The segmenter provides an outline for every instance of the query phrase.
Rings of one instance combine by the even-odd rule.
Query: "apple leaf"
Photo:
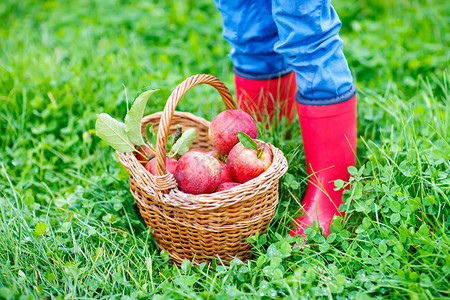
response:
[[[197,136],[197,131],[193,128],[189,128],[191,129],[186,130],[172,147],[173,156],[178,155],[182,155],[188,151],[194,140],[195,140]]]
[[[132,105],[130,109],[127,113],[125,117],[125,130],[128,137],[132,144],[137,145],[143,145],[144,141],[141,134],[141,123],[148,98],[152,94],[158,90],[148,90],[139,95],[135,100]]]
[[[238,136],[239,140],[246,148],[251,149],[257,150],[258,148],[257,144],[251,137],[246,134],[242,132],[238,132]]]
[[[156,145],[156,134],[153,129],[154,124],[152,123],[147,123],[145,128],[147,141],[148,144]]]
[[[96,132],[97,136],[101,138],[106,143],[117,151],[125,153],[134,151],[135,149],[133,145],[127,136],[125,128],[125,124],[114,119],[106,113],[102,113],[97,115],[96,128]]]
[[[167,153],[170,152],[174,144],[174,136],[172,135],[168,137],[166,146],[167,152]]]

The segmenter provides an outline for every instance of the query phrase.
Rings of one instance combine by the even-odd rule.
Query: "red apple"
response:
[[[227,156],[215,150],[207,152],[207,154],[212,156],[218,160],[221,168],[221,177],[219,185],[220,184],[226,182],[232,182],[233,180],[229,172],[228,167],[223,161],[226,161],[227,157]]]
[[[233,180],[229,172],[227,164],[223,163],[224,162],[219,162],[221,169],[221,178],[219,184],[226,182],[232,182]]]
[[[246,112],[238,110],[226,110],[215,117],[212,121],[209,128],[209,138],[213,146],[222,154],[228,154],[235,144],[239,142],[238,136],[238,132],[244,132],[252,138],[256,138],[257,134],[257,128],[255,120]]]
[[[195,151],[205,153],[209,152],[207,150],[200,148],[192,148],[188,150],[191,151]]]
[[[224,182],[220,184],[217,188],[215,192],[219,192],[221,191],[230,189],[241,184],[242,183],[232,182]]]
[[[176,167],[178,162],[174,159],[169,157],[166,157],[166,171],[172,174],[175,174]],[[146,170],[150,172],[152,175],[156,175],[156,158],[152,158],[145,166]]]
[[[221,168],[218,160],[211,156],[201,152],[193,151],[189,151],[182,155],[178,161],[174,175],[179,187],[183,192],[196,195],[201,194],[211,193],[216,189],[220,182],[221,174]]]
[[[155,157],[154,153],[153,153],[148,145],[145,144],[141,146],[135,146],[136,151],[134,152],[135,156],[140,163],[145,166],[153,157]]]
[[[242,183],[246,182],[258,176],[266,170],[267,170],[272,163],[273,156],[269,146],[258,140],[255,140],[258,146],[258,150],[245,148],[240,142],[230,151],[227,162],[230,173],[234,181]]]

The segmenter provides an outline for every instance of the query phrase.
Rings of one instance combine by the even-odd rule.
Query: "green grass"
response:
[[[233,298],[343,299],[396,298],[426,299],[450,297],[449,213],[450,183],[450,74],[449,70],[450,8],[445,1],[360,1],[356,4],[341,0],[334,3],[343,22],[342,35],[345,51],[359,88],[358,153],[357,168],[352,169],[351,188],[345,195],[346,217],[334,226],[328,239],[310,229],[306,247],[290,247],[292,240],[286,236],[306,187],[306,172],[298,124],[284,125],[263,133],[263,138],[274,143],[284,151],[291,167],[280,183],[280,203],[268,233],[254,238],[254,259],[245,264],[235,259],[229,268],[216,261],[210,269],[205,265],[196,268],[186,261],[179,267],[169,263],[167,253],[161,253],[139,215],[129,190],[127,175],[113,151],[96,137],[94,129],[96,113],[104,112],[121,119],[126,111],[125,84],[129,100],[148,87],[161,90],[150,98],[147,113],[160,111],[172,89],[186,77],[200,72],[216,75],[232,88],[232,67],[227,55],[230,46],[222,39],[220,17],[211,1],[107,1],[6,1],[0,2],[0,219],[0,299],[57,298],[156,298],[224,299]],[[195,87],[180,102],[179,109],[210,119],[225,107],[211,87]],[[289,131],[292,139],[284,138]]]

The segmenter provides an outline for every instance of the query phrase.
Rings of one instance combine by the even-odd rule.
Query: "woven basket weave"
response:
[[[273,154],[273,164],[260,176],[232,189],[210,194],[196,195],[187,194],[177,189],[177,184],[172,174],[166,172],[165,160],[167,137],[175,132],[177,123],[185,129],[192,128],[197,129],[197,137],[192,147],[212,150],[208,135],[209,122],[190,113],[175,111],[176,106],[184,94],[192,87],[199,84],[209,84],[218,90],[227,109],[237,109],[229,91],[221,81],[212,75],[196,75],[190,77],[176,87],[170,96],[163,111],[145,117],[142,121],[142,133],[145,134],[146,123],[154,123],[153,130],[158,130],[156,150],[156,177],[145,170],[132,153],[117,153],[120,161],[130,174],[130,188],[146,225],[150,227],[160,249],[167,250],[172,259],[177,263],[181,263],[184,259],[194,260],[195,263],[210,262],[212,258],[219,258],[226,262],[236,257],[245,260],[251,247],[246,239],[258,232],[262,234],[266,231],[267,225],[274,215],[278,200],[278,180],[287,170],[287,162],[282,152],[272,145],[268,144]]]

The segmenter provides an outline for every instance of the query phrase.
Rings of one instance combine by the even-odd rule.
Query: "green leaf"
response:
[[[161,257],[165,262],[169,261],[170,257],[167,251],[168,250],[162,250],[160,253]]]
[[[314,236],[313,240],[317,243],[324,243],[325,241],[325,237],[322,235],[318,235]]]
[[[153,129],[154,124],[152,123],[147,123],[145,129],[147,140],[149,144],[156,145],[156,138],[155,140],[156,135]]]
[[[40,237],[44,234],[47,229],[47,224],[42,222],[41,222],[37,224],[33,233],[34,236],[39,238]]]
[[[278,248],[277,248],[275,244],[272,244],[268,247],[267,252],[267,256],[271,262],[274,258],[278,257],[282,256],[281,255]]]
[[[388,248],[387,247],[387,246],[385,242],[381,242],[378,247],[379,252],[383,254],[386,253]]]
[[[338,179],[334,181],[335,188],[334,190],[336,191],[340,189],[344,186],[345,182],[343,180],[339,179]]]
[[[176,155],[182,155],[188,151],[193,142],[196,138],[197,134],[197,131],[193,128],[189,128],[191,129],[186,130],[178,140],[172,147],[173,156]]]
[[[184,259],[181,265],[181,268],[184,274],[186,274],[191,268],[191,263],[188,259]]]
[[[428,227],[425,223],[423,224],[419,227],[418,233],[423,236],[427,236],[429,233],[429,229]]]
[[[337,233],[331,233],[332,234],[328,234],[330,235],[328,236],[326,241],[328,241],[326,242],[330,244],[333,243],[335,240],[337,235],[335,234]]]
[[[359,182],[358,181],[354,188],[353,196],[352,198],[356,200],[361,198],[362,196],[363,185]]]
[[[274,276],[273,274],[274,279],[279,280],[283,278],[283,274],[281,270],[279,269],[275,269],[274,272]]]
[[[323,242],[325,243],[319,244],[319,249],[321,252],[325,252],[329,250],[330,249],[330,245],[326,242]]]
[[[57,232],[65,233],[69,231],[71,227],[71,222],[66,222],[64,223],[63,223],[59,229],[58,228]]]
[[[399,213],[393,213],[391,216],[391,223],[394,224],[400,221],[401,217]]]
[[[252,244],[256,243],[256,239],[255,236],[251,236],[247,238],[247,242],[251,244]]]
[[[130,152],[134,151],[135,149],[133,145],[127,136],[125,128],[125,124],[114,119],[106,113],[98,114],[97,117],[96,126],[95,124],[97,136],[101,138],[103,141],[116,150],[123,153]]]
[[[400,212],[402,207],[400,203],[394,199],[389,202],[390,205],[390,209],[395,213],[396,213]]]
[[[266,256],[262,255],[259,257],[258,258],[256,262],[257,268],[258,269],[260,269],[267,260]]]
[[[11,289],[5,287],[1,287],[0,290],[0,297],[1,297],[5,299],[13,299],[14,293]]]
[[[258,148],[257,144],[251,137],[246,134],[242,132],[238,132],[238,136],[239,140],[246,148],[251,149],[257,150]]]
[[[348,172],[352,175],[355,176],[359,173],[358,172],[357,168],[353,166],[349,166],[348,168]]]
[[[117,283],[125,287],[131,286],[130,282],[129,282],[122,273],[118,271],[113,274],[113,278],[115,279],[116,283]]]
[[[179,285],[184,286],[182,285],[189,287],[193,286],[197,281],[199,277],[199,275],[197,274],[193,275],[184,277],[179,277],[175,278],[175,283]]]
[[[149,90],[144,92],[137,97],[133,103],[130,109],[127,113],[125,117],[125,130],[128,137],[132,144],[137,145],[143,145],[144,143],[141,132],[141,123],[146,105],[148,100],[149,96],[157,90]]]
[[[285,257],[289,256],[292,250],[292,249],[291,245],[287,242],[283,242],[281,245],[279,250],[281,255],[284,257]]]
[[[420,277],[419,281],[420,286],[425,287],[431,287],[433,284],[430,278],[427,274],[421,273],[419,279]]]
[[[168,137],[167,142],[167,153],[169,153],[171,151],[174,144],[174,136],[172,135]]]
[[[266,244],[267,242],[267,234],[263,234],[259,236],[258,241],[259,245],[261,246]]]
[[[45,276],[50,283],[53,283],[54,282],[56,278],[54,274],[50,271],[47,271],[45,274]]]

